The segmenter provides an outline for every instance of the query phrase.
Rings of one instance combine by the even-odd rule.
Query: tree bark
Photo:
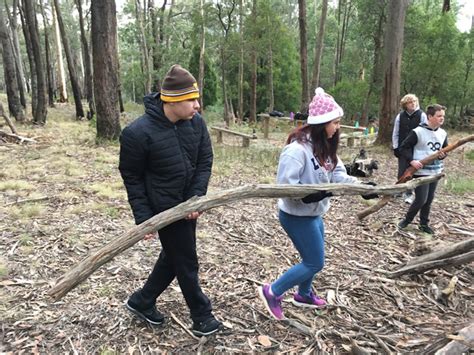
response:
[[[402,268],[394,272],[387,273],[387,277],[393,278],[408,274],[410,275],[423,273],[430,270],[438,268],[443,268],[449,266],[455,266],[469,263],[474,261],[474,250],[466,253],[447,258],[436,260],[428,261],[417,264],[409,265]]]
[[[93,90],[93,77],[92,70],[91,55],[84,24],[84,20],[82,8],[82,0],[75,0],[76,6],[78,10],[79,17],[79,21],[81,36],[81,41],[82,53],[84,64],[84,74],[85,92],[88,103],[89,108],[89,112],[87,114],[87,119],[92,119],[96,112],[95,106]]]
[[[423,166],[431,163],[438,158],[440,152],[444,152],[447,153],[468,142],[474,141],[474,135],[470,135],[454,143],[449,145],[437,152],[425,158],[420,161]],[[357,214],[359,221],[371,214],[379,210],[387,204],[391,200],[391,196],[385,196],[374,205],[368,208]],[[412,179],[413,175],[417,170],[411,165],[404,173],[396,183],[397,184],[404,183]]]
[[[50,26],[49,26],[47,18],[45,14],[43,2],[44,1],[40,0],[39,4],[40,4],[41,13],[43,18],[44,34],[45,51],[46,67],[46,71],[48,91],[48,101],[49,107],[54,107],[54,78],[53,74],[54,70],[52,64],[51,58],[50,51],[51,46],[50,45],[48,32]]]
[[[243,4],[243,0],[239,0],[239,54],[238,77],[238,114],[237,119],[239,122],[243,122],[244,116],[244,111],[243,113],[244,107],[243,89],[244,79],[244,36],[243,23],[244,13]]]
[[[23,64],[18,36],[18,29],[17,12],[19,8],[18,0],[13,0],[12,7],[12,12],[11,14],[5,1],[5,8],[10,24],[10,29],[12,44],[14,50],[16,71],[20,97],[20,101],[23,108],[26,109],[27,105],[26,100],[26,92],[27,92],[25,76],[25,72]]]
[[[54,6],[57,17],[57,21],[59,28],[66,58],[70,78],[71,86],[75,103],[76,114],[76,118],[80,119],[85,117],[82,104],[82,98],[81,91],[78,80],[69,44],[69,39],[68,41],[66,30],[64,25],[58,0],[54,0]]]
[[[450,342],[445,346],[437,351],[436,351],[434,355],[440,355],[463,354],[468,354],[470,350],[472,350],[474,342],[474,324],[472,321],[471,324],[465,327],[457,332],[457,336],[462,338],[462,340],[454,340]]]
[[[144,85],[145,94],[149,94],[151,91],[151,78],[150,61],[149,54],[144,25],[144,20],[141,11],[141,0],[135,0],[135,13],[137,26],[139,31],[138,36],[139,41],[142,54],[140,57],[142,65],[142,72],[145,78]]]
[[[92,26],[91,25],[92,40],[93,61],[94,81],[94,93],[96,101],[97,117],[97,138],[112,140],[118,139],[121,130],[120,126],[118,104],[118,74],[117,31],[116,8],[114,0],[91,0]]]
[[[5,84],[6,88],[8,105],[10,114],[16,119],[14,120],[21,122],[25,120],[24,112],[21,104],[15,62],[14,50],[12,46],[12,42],[9,37],[9,33],[6,21],[4,4],[0,2],[0,40],[2,47],[2,54]]]
[[[257,107],[257,50],[256,45],[257,37],[255,27],[253,27],[254,31],[251,42],[252,43],[251,47],[250,60],[251,71],[250,90],[250,97],[249,120],[250,123],[256,123]],[[257,0],[253,0],[252,5],[252,14],[251,12],[252,19],[252,23],[256,25],[257,13]]]
[[[61,38],[60,31],[57,19],[56,13],[53,8],[52,12],[54,31],[54,36],[56,47],[56,59],[58,64],[57,73],[57,77],[59,78],[58,83],[59,98],[59,102],[63,103],[68,102],[68,98],[66,80],[62,50]]]
[[[470,238],[470,239],[447,246],[443,246],[443,249],[435,251],[425,255],[411,259],[406,265],[409,266],[409,265],[420,264],[426,262],[442,259],[459,255],[469,251],[474,250],[474,238]]]
[[[384,81],[382,93],[382,99],[380,111],[381,115],[380,119],[379,130],[376,143],[388,145],[391,141],[391,135],[393,128],[392,120],[398,111],[400,91],[400,76],[403,47],[404,33],[404,27],[406,11],[409,4],[409,0],[401,0],[397,1],[390,1],[388,11],[388,20],[385,32],[384,45],[384,60],[383,79]]]
[[[44,124],[46,121],[47,112],[46,93],[46,79],[44,74],[44,70],[42,58],[42,54],[39,36],[38,25],[36,17],[36,7],[34,2],[30,0],[24,0],[23,3],[26,21],[29,34],[35,67],[37,91],[36,94],[36,109],[33,115],[34,122],[38,124]]]
[[[200,43],[199,62],[198,85],[200,92],[200,97],[199,99],[201,110],[204,110],[204,102],[203,91],[204,87],[205,65],[205,19],[204,8],[205,0],[200,0],[200,13],[201,17],[200,34]]]
[[[312,76],[311,85],[311,89],[310,93],[313,93],[319,85],[320,75],[320,69],[321,61],[323,50],[324,43],[325,25],[327,16],[328,4],[328,0],[322,0],[322,6],[320,20],[316,43],[315,54]]]
[[[395,194],[412,189],[417,186],[438,180],[441,176],[432,176],[411,181],[404,184],[385,186],[373,186],[361,184],[327,184],[305,185],[250,185],[212,193],[205,196],[193,198],[161,213],[134,227],[120,237],[114,239],[109,243],[84,259],[61,277],[48,293],[54,300],[58,300],[83,281],[87,279],[93,272],[116,256],[142,239],[144,235],[153,232],[187,216],[191,212],[198,211],[202,212],[212,208],[228,204],[242,199],[255,198],[278,198],[282,197],[301,198],[318,191],[331,191],[335,196],[344,195],[361,195],[370,193],[385,194]],[[96,1],[104,0],[93,0],[92,4]]]
[[[298,0],[299,15],[298,20],[299,25],[300,53],[300,60],[301,82],[302,89],[300,111],[303,112],[307,112],[310,99],[310,96],[308,86],[308,68],[307,45],[307,40],[306,17],[306,0]]]
[[[36,66],[34,58],[33,50],[32,45],[28,23],[25,17],[25,11],[23,5],[19,4],[18,7],[20,15],[22,26],[22,30],[24,37],[25,41],[25,45],[27,53],[28,62],[30,69],[30,77],[31,85],[30,83],[31,101],[32,114],[34,118],[36,112],[37,106],[37,93],[38,95],[37,87],[37,83]],[[26,83],[29,82],[25,76]]]

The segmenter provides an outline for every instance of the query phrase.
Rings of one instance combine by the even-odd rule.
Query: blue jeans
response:
[[[272,291],[275,296],[281,296],[289,289],[297,285],[299,295],[308,295],[311,290],[312,281],[316,273],[320,271],[324,265],[324,226],[322,218],[319,216],[302,217],[288,214],[280,210],[279,215],[280,222],[286,232],[292,241],[295,247],[301,256],[302,262],[293,266],[277,279],[271,286]]]

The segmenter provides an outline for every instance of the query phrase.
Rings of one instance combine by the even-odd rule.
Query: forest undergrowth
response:
[[[198,339],[191,335],[188,311],[176,281],[159,299],[158,308],[168,316],[165,326],[152,328],[135,319],[123,306],[128,295],[143,284],[160,251],[159,240],[141,241],[102,267],[61,300],[54,302],[46,294],[58,278],[92,251],[123,234],[134,225],[118,169],[118,143],[96,145],[94,128],[88,121],[74,121],[72,107],[60,106],[51,110],[46,127],[18,126],[18,133],[37,140],[37,144],[0,143],[0,310],[2,319],[0,349],[1,353],[97,353],[206,352],[234,352],[273,351],[298,353],[316,351],[343,353],[363,349],[366,353],[395,352],[431,353],[451,341],[452,335],[473,322],[473,264],[432,270],[419,275],[388,278],[386,272],[396,270],[418,254],[474,237],[473,146],[466,146],[451,153],[445,161],[446,176],[440,183],[431,214],[435,236],[420,233],[414,225],[401,233],[395,226],[409,207],[398,197],[380,211],[359,222],[355,214],[373,203],[356,196],[336,197],[326,217],[326,266],[313,283],[316,292],[330,300],[328,308],[316,311],[296,308],[285,298],[284,308],[288,321],[280,322],[270,319],[256,294],[256,287],[275,278],[299,258],[278,222],[275,199],[251,199],[209,210],[200,217],[198,225],[198,246],[202,287],[212,300],[215,315],[224,322],[225,330],[208,338]],[[257,138],[248,149],[239,147],[241,141],[226,136],[222,145],[213,137],[215,160],[210,190],[221,190],[254,183],[274,183],[278,156],[290,127],[274,127],[267,142],[257,125]],[[365,148],[371,158],[378,160],[380,167],[369,180],[390,185],[395,181],[396,161],[387,148],[370,146]],[[433,291],[444,289],[456,277],[454,292],[443,302],[437,300]],[[348,162],[357,154],[358,148],[342,147],[340,156]],[[451,143],[463,134],[452,133]]]

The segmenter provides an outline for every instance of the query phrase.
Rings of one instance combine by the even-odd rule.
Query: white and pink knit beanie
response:
[[[326,123],[335,119],[343,116],[344,113],[342,108],[339,106],[331,95],[325,93],[324,89],[318,87],[315,91],[315,95],[309,105],[309,115],[307,121],[308,124],[321,124]]]

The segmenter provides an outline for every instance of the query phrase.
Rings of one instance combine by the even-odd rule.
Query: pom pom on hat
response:
[[[309,115],[307,121],[308,124],[323,124],[343,116],[344,112],[331,95],[327,94],[320,86],[315,91],[315,95],[309,105]]]
[[[194,77],[190,72],[179,65],[175,64],[170,68],[163,81],[160,94],[162,101],[167,102],[179,102],[199,98],[199,90],[196,79]]]

